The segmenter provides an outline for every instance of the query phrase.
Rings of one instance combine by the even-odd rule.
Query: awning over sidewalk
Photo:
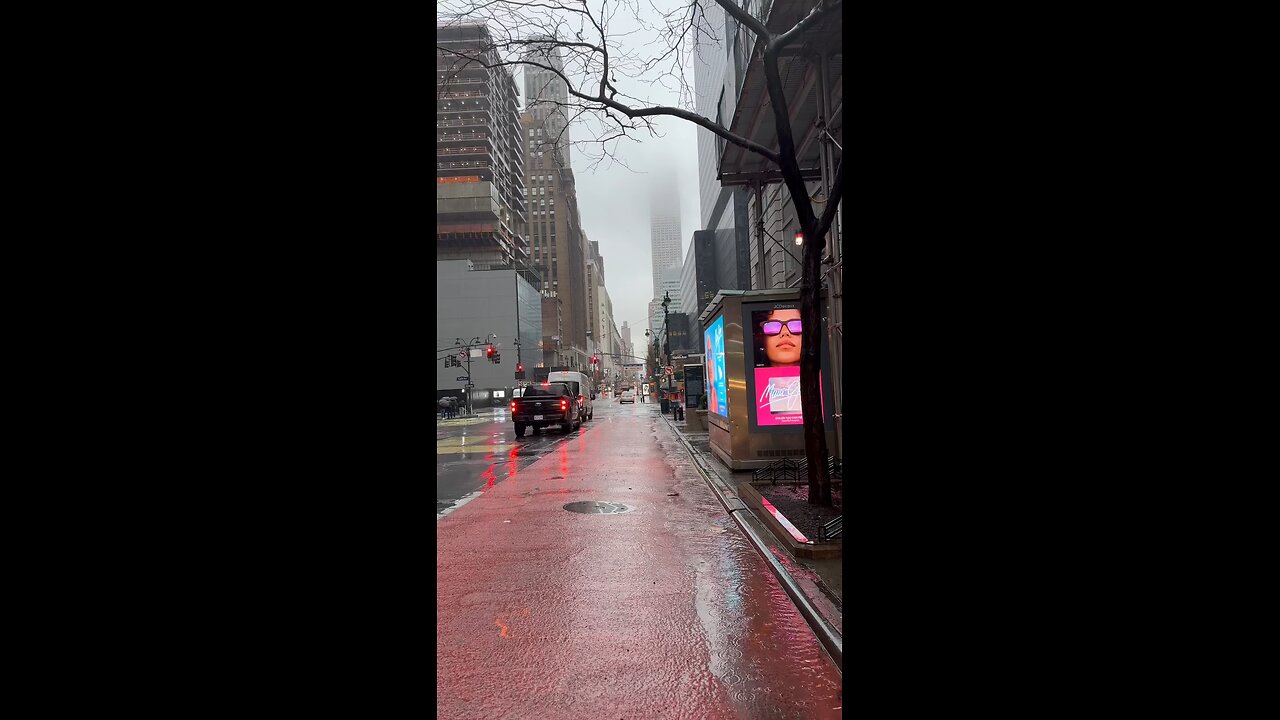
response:
[[[824,49],[827,54],[827,82],[832,117],[825,120],[830,128],[839,128],[842,124],[842,8],[837,8],[801,38],[790,45],[779,60],[779,71],[790,114],[798,161],[806,180],[820,180],[818,128],[814,124],[818,114],[819,71],[815,57]],[[763,64],[764,43],[758,37],[729,130],[774,150],[778,147],[773,110],[769,101]],[[718,178],[723,186],[782,182],[781,172],[769,160],[731,143],[725,143]],[[814,7],[814,0],[775,0],[765,26],[772,32],[782,32],[792,27]]]

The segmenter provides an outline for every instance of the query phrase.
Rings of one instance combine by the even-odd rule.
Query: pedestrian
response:
[[[443,397],[438,400],[438,405],[441,419],[447,419],[448,414],[447,405],[447,398]]]
[[[446,407],[447,417],[451,419],[456,418],[457,413],[456,400],[451,396],[446,399]]]

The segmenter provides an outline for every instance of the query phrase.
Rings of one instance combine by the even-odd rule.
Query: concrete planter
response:
[[[762,494],[749,480],[737,484],[738,496],[762,521],[770,530],[776,538],[796,556],[813,559],[828,559],[842,557],[842,542],[818,542],[812,539],[808,544],[799,542],[777,517],[764,506]]]

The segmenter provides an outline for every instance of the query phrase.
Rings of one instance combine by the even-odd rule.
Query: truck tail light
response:
[[[560,409],[563,410],[567,410],[567,400],[562,399],[560,402]]]
[[[514,413],[517,409],[517,403],[515,400],[511,401],[511,411]]]

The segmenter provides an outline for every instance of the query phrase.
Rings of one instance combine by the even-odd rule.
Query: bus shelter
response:
[[[799,289],[773,289],[765,290],[721,290],[698,318],[705,351],[705,386],[709,438],[712,452],[732,470],[757,469],[783,458],[804,458],[803,423],[799,382],[799,354],[804,342],[821,342],[821,396],[828,447],[835,448],[835,433],[831,413],[834,406],[825,333],[822,328],[801,327]]]

